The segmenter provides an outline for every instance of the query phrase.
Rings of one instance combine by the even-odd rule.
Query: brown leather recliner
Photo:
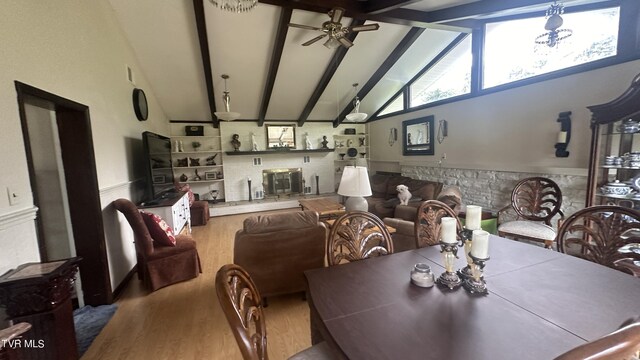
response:
[[[251,275],[262,297],[305,291],[306,284],[303,272],[310,269],[324,267],[324,262],[326,235],[326,229],[323,223],[319,222],[318,213],[311,211],[292,211],[292,212],[252,216],[244,220],[243,229],[236,232],[234,248],[234,263],[243,267]]]

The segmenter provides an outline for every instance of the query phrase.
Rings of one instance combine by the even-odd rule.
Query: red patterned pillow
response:
[[[150,234],[154,241],[161,245],[170,246],[176,246],[176,239],[173,232],[172,228],[159,216],[155,214],[142,211],[140,212],[148,229]]]

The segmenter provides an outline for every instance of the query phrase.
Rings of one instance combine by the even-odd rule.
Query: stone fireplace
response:
[[[264,192],[265,197],[268,196],[274,196],[296,194],[300,194],[304,193],[304,182],[301,168],[285,168],[283,169],[271,169],[263,170],[262,173]]]

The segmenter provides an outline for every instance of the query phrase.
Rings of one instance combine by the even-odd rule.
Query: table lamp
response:
[[[355,211],[368,211],[368,204],[364,197],[372,195],[367,168],[362,166],[344,166],[342,177],[338,189],[338,194],[349,197],[345,203],[345,207],[348,212]]]

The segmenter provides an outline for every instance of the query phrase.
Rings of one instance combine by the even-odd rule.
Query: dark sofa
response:
[[[377,173],[371,176],[370,181],[373,196],[365,198],[368,203],[368,211],[382,219],[386,217],[394,217],[395,210],[396,206],[400,204],[397,194],[396,186],[401,184],[408,186],[413,197],[409,205],[416,208],[420,206],[420,201],[436,199],[443,187],[443,183],[426,180],[418,180],[399,175],[393,174]]]

